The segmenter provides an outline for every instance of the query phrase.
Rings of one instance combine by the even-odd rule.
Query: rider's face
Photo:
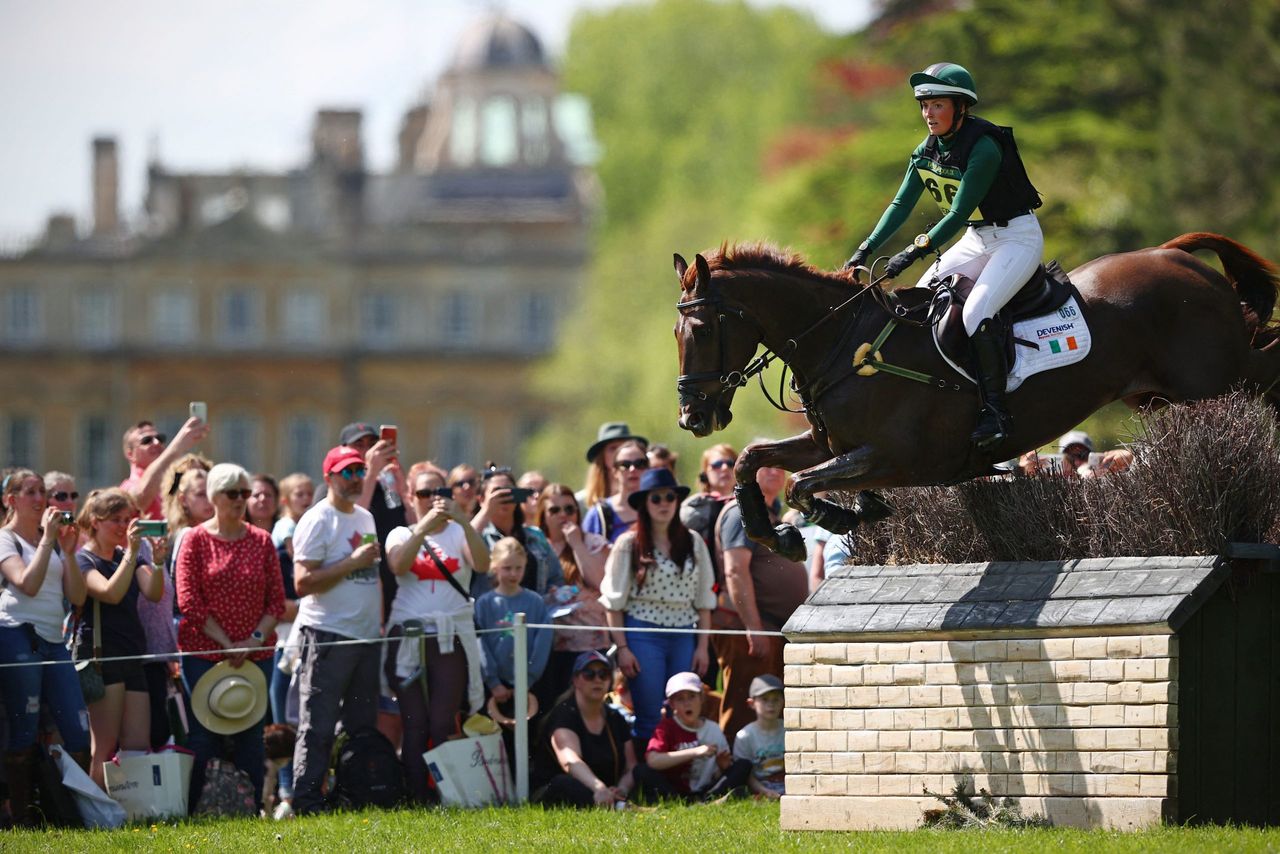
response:
[[[932,98],[920,100],[921,113],[930,134],[935,135],[945,134],[952,126],[955,115],[955,104],[951,98]]]

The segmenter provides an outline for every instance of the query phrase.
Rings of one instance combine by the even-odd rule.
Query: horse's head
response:
[[[702,438],[727,426],[732,418],[730,407],[735,391],[742,383],[742,371],[754,353],[760,340],[758,328],[749,320],[741,307],[729,304],[718,290],[713,288],[712,275],[706,260],[701,254],[695,256],[695,266],[692,270],[679,254],[674,256],[675,268],[681,284],[681,298],[677,306],[679,314],[674,331],[679,351],[680,375],[677,379],[680,415],[678,425]]]

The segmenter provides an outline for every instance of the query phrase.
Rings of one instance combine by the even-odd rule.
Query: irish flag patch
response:
[[[1051,352],[1057,354],[1067,351],[1073,351],[1078,349],[1079,345],[1075,336],[1066,336],[1061,338],[1055,338],[1051,339],[1047,342]]]

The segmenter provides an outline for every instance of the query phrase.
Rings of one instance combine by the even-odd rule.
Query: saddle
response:
[[[1009,333],[1016,321],[1048,314],[1062,307],[1075,293],[1075,288],[1056,260],[1039,266],[1029,279],[995,317],[995,326],[1003,341],[1007,364],[1013,366],[1016,346],[1038,347],[1034,343],[1017,339]],[[971,279],[957,274],[944,279],[934,288],[921,288],[931,292],[928,315],[935,327],[935,336],[944,355],[957,365],[969,364],[968,338],[963,321],[963,307],[976,282]]]

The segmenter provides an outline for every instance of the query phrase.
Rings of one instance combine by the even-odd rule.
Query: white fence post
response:
[[[516,797],[517,803],[523,804],[529,799],[528,701],[528,642],[525,612],[519,612],[514,615],[513,631],[514,637],[515,692],[514,705],[515,731],[514,736],[515,753]]]

